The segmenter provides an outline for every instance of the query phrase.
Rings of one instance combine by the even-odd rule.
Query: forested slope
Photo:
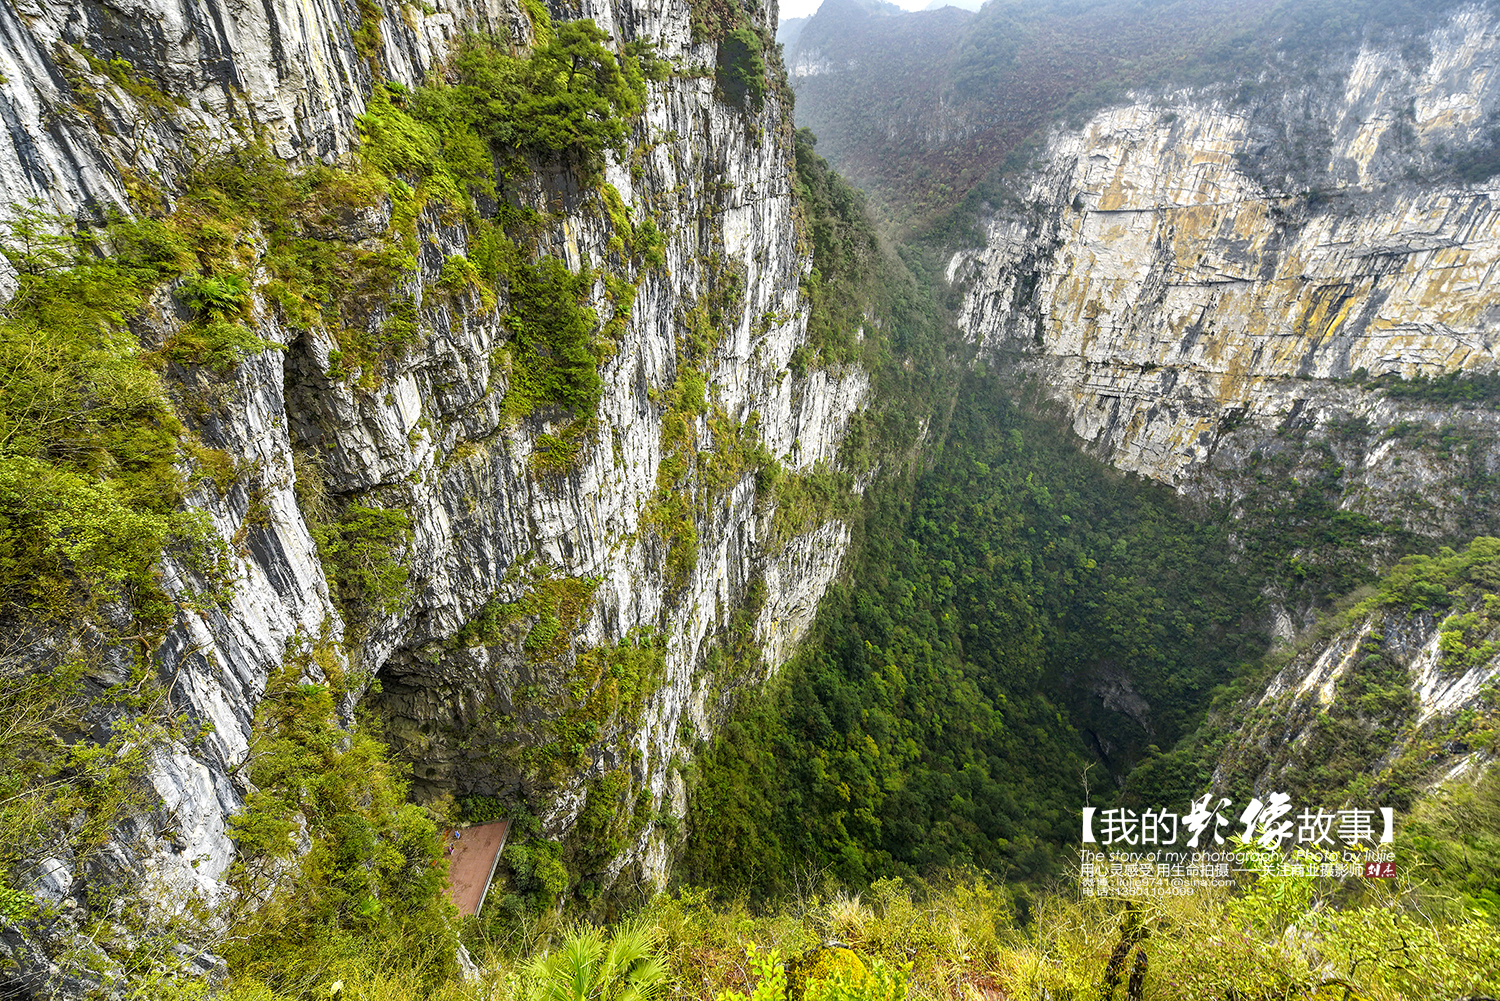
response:
[[[1073,190],[1070,173],[1011,174],[1039,126],[1093,112],[1127,86],[1197,81],[1222,117],[1279,107],[1239,153],[1182,154],[1200,179],[1220,167],[1264,186],[1271,258],[1297,228],[1349,205],[1310,188],[1320,147],[1306,130],[1265,131],[1305,110],[1282,96],[1336,92],[1359,42],[1379,41],[1379,77],[1437,92],[1488,48],[1479,7],[1446,36],[1420,34],[1447,4],[1246,4],[1232,21],[1218,0],[1009,4],[933,13],[948,35],[903,44],[908,15],[862,7],[855,66],[830,56],[890,131],[846,130],[821,148],[876,135],[869,179],[890,230],[793,124],[771,37],[775,6],[727,1],[213,7],[212,24],[170,0],[146,13],[183,33],[142,33],[109,6],[2,8],[7,136],[0,173],[52,206],[0,208],[12,295],[0,328],[0,996],[75,1001],[714,998],[896,1001],[909,997],[1355,998],[1464,997],[1497,990],[1495,778],[1423,798],[1427,783],[1495,752],[1493,666],[1500,654],[1500,549],[1484,533],[1495,496],[1492,378],[1351,369],[1331,325],[1354,293],[1317,291],[1304,333],[1345,364],[1281,374],[1286,414],[1228,409],[1198,443],[1228,474],[1218,490],[1189,491],[1119,470],[1033,355],[1067,305],[1097,321],[1115,300],[1069,295],[1065,225],[1092,215],[1106,244],[1127,228],[1126,184]],[[1152,901],[1087,890],[1075,853],[1083,805],[1177,806],[1214,788],[1241,798],[1266,783],[1323,799],[1378,794],[1401,807],[1404,878],[1379,886],[1259,860],[1195,898]],[[1409,144],[1397,106],[1357,177],[1468,184],[1487,170],[1478,83],[1469,117],[1416,114]],[[482,914],[461,919],[442,892],[449,829],[502,816],[511,834]],[[972,229],[979,207],[1001,238],[988,283],[933,248]],[[1124,113],[1125,154],[1186,133],[1155,106]],[[1351,500],[1370,455],[1401,469],[1401,506]],[[1369,282],[1466,246],[1383,243]],[[1161,359],[1118,354],[1132,387],[1160,378]],[[1334,384],[1329,408],[1294,405],[1314,378]],[[954,320],[997,319],[1002,346]],[[1361,754],[1393,741],[1400,750],[1362,772]],[[1181,342],[1216,343],[1200,322]]]
[[[1009,255],[1004,284],[966,274],[961,254],[946,275],[966,294],[961,320],[982,351],[916,481],[886,483],[869,496],[857,562],[824,604],[814,637],[763,699],[747,698],[697,777],[688,874],[774,897],[823,872],[857,886],[882,875],[927,873],[961,861],[1022,878],[1044,874],[1076,836],[1075,812],[1085,801],[1111,803],[1129,780],[1129,803],[1179,803],[1218,787],[1248,798],[1291,753],[1299,763],[1283,785],[1330,799],[1373,790],[1406,810],[1414,801],[1412,761],[1397,786],[1351,765],[1351,755],[1410,726],[1416,679],[1395,663],[1448,627],[1435,620],[1388,651],[1392,663],[1348,674],[1350,709],[1337,699],[1305,750],[1276,751],[1274,734],[1289,732],[1274,706],[1255,708],[1256,736],[1236,734],[1246,704],[1290,654],[1264,659],[1274,631],[1317,660],[1329,633],[1307,630],[1379,582],[1402,555],[1464,545],[1495,523],[1484,358],[1465,356],[1476,372],[1430,378],[1412,369],[1334,373],[1339,400],[1313,405],[1319,381],[1249,386],[1284,405],[1257,429],[1246,418],[1266,402],[1226,408],[1196,438],[1141,445],[1141,457],[1112,451],[1114,435],[1196,415],[1196,403],[1156,405],[1156,392],[1185,394],[1213,364],[1242,372],[1238,342],[1207,318],[1238,295],[1235,253],[1304,260],[1286,243],[1330,195],[1282,206],[1259,231],[1254,186],[1278,192],[1331,177],[1354,189],[1461,184],[1474,149],[1441,147],[1436,130],[1473,144],[1473,108],[1440,120],[1422,110],[1423,141],[1333,154],[1314,142],[1325,125],[1337,136],[1386,119],[1373,107],[1401,87],[1417,87],[1424,110],[1453,78],[1487,101],[1483,72],[1462,83],[1482,10],[1407,4],[1267,5],[1234,12],[1185,3],[1130,7],[1102,3],[1047,9],[991,4],[972,22],[953,9],[942,27],[879,5],[828,5],[805,28],[788,58],[806,122],[830,113],[828,148],[885,199],[912,211],[911,179],[882,179],[877,170],[906,171],[918,147],[966,164],[977,121],[951,109],[994,87],[1001,103],[978,102],[1022,135],[1027,119],[1006,101],[1030,101],[1037,125],[1090,114],[1131,87],[1191,86],[1216,116],[1250,122],[1243,145],[1202,143],[1161,110],[1162,156],[1146,155],[1154,134],[1125,123],[1112,133],[1096,124],[1076,146],[1078,175],[1027,172],[1025,158],[986,161],[996,183],[973,188],[976,199],[995,197],[991,253]],[[1300,335],[1316,350],[1347,351],[1353,335],[1306,317],[1280,326],[1252,310],[1281,358]],[[1146,324],[1153,308],[1172,314],[1159,356],[1119,359],[1113,344]],[[1132,272],[1130,227],[1161,221],[1161,276]],[[1224,257],[1190,257],[1204,213],[1223,214]],[[1043,69],[1025,62],[1046,25],[1048,46],[1086,38],[1071,54]],[[1086,427],[1096,454],[1175,485],[1190,501],[1084,456]],[[1305,131],[1270,135],[1280,102],[1306,111]],[[1202,453],[1204,478],[1193,481],[1159,465]],[[1441,337],[1449,318],[1430,296],[1424,337]],[[1367,309],[1396,308],[1398,293],[1374,290]],[[1173,366],[1176,341],[1206,360]],[[1462,252],[1483,255],[1489,238],[1476,230]],[[933,59],[929,48],[946,44],[977,51]],[[1007,332],[1004,351],[987,341],[990,320]],[[1216,181],[1218,169],[1244,176],[1243,190]],[[1415,261],[1414,282],[1448,273]],[[1143,285],[1140,301],[1114,301],[1134,281]],[[1099,172],[1099,189],[1069,184]],[[1215,695],[1222,710],[1199,730]],[[1429,743],[1452,720],[1425,729]],[[1454,598],[1454,615],[1478,606]]]
[[[1228,558],[1228,525],[1196,518],[1165,488],[1115,471],[1085,456],[1053,415],[1033,413],[1037,398],[1000,398],[992,381],[967,379],[930,469],[911,484],[894,481],[871,492],[857,564],[825,600],[812,639],[762,697],[747,698],[697,770],[686,878],[773,894],[790,888],[796,874],[824,873],[856,886],[881,876],[919,874],[966,862],[1016,880],[1057,873],[1063,848],[1074,841],[1086,784],[1106,802],[1148,745],[1170,746],[1197,721],[1212,689],[1266,648],[1263,610],[1251,564]]]

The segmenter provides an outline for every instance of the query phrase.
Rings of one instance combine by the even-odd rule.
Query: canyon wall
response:
[[[782,483],[833,473],[846,423],[865,404],[869,378],[856,368],[788,371],[808,322],[799,283],[809,266],[791,183],[791,126],[774,86],[762,106],[728,104],[715,89],[716,44],[695,39],[686,1],[587,2],[550,11],[558,21],[590,17],[619,44],[647,39],[672,72],[648,84],[646,106],[599,176],[547,162],[517,181],[522,207],[539,212],[530,255],[593,274],[588,306],[615,319],[602,363],[603,399],[565,462],[548,459],[561,434],[584,426],[556,407],[517,417],[502,405],[513,378],[505,291],[439,289],[446,264],[474,250],[466,221],[432,204],[417,219],[416,269],[400,281],[415,307],[416,338],[408,350],[357,367],[324,324],[292,325],[269,290],[264,238],[241,239],[251,284],[246,321],[264,346],[218,375],[199,365],[167,363],[162,380],[200,443],[233,459],[232,483],[203,482],[187,498],[228,545],[236,583],[224,602],[199,608],[191,597],[205,585],[184,562],[165,557],[161,582],[183,610],[149,651],[111,644],[92,669],[91,684],[116,684],[139,662],[168,688],[171,710],[207,728],[200,742],[168,741],[150,754],[147,808],[87,861],[60,850],[34,867],[40,920],[6,924],[7,987],[81,993],[109,982],[113,955],[79,939],[92,885],[131,883],[148,914],[183,914],[190,902],[222,907],[235,851],[227,824],[253,790],[244,765],[255,748],[255,713],[270,680],[290,664],[303,681],[344,680],[346,720],[362,698],[377,709],[392,745],[412,762],[415,796],[478,795],[537,817],[537,837],[564,838],[600,776],[611,775],[625,847],[572,879],[607,887],[627,864],[643,880],[663,880],[684,795],[680,769],[736,687],[760,682],[790,654],[840,566],[850,531],[820,509],[785,511],[763,470],[774,464]],[[529,41],[536,15],[513,3],[408,3],[22,2],[0,4],[0,111],[6,122],[0,173],[15,221],[28,203],[88,225],[173,198],[194,169],[252,143],[295,165],[355,165],[372,87],[417,88],[470,31]],[[310,501],[326,511],[401,511],[411,528],[399,555],[406,582],[399,597],[347,614],[320,556]],[[328,223],[323,237],[370,248],[391,239],[393,201],[381,197]],[[191,317],[164,287],[130,325],[147,350],[169,343]],[[633,261],[605,196],[611,185],[634,227],[651,218],[664,239],[657,260]],[[7,672],[24,672],[81,637],[60,632],[6,657]],[[609,657],[625,648],[651,651],[628,699],[617,694]],[[634,302],[621,309],[605,277],[634,285]],[[376,330],[390,315],[377,307],[367,321]],[[97,969],[79,973],[80,947]],[[756,15],[774,29],[775,6]]]

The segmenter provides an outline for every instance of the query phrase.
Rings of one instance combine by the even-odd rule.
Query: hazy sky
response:
[[[779,9],[780,20],[788,20],[793,18],[812,15],[820,4],[822,0],[780,0]],[[911,10],[921,9],[927,6],[929,0],[891,0],[906,9]]]

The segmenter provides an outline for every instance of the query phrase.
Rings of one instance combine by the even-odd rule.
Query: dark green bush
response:
[[[556,404],[582,415],[593,415],[603,392],[598,371],[598,315],[587,305],[594,280],[591,272],[571,273],[560,259],[547,256],[536,263],[519,262],[511,269],[509,285],[510,311],[502,318],[511,335],[511,383],[506,399],[506,410],[518,416],[528,415],[540,405]]]
[[[390,615],[399,610],[407,594],[408,569],[406,551],[412,539],[411,519],[402,511],[365,506],[356,502],[347,506],[336,523],[312,526],[312,531],[330,584],[346,610],[369,611]]]
[[[748,26],[740,26],[731,31],[719,44],[717,56],[716,83],[726,102],[757,111],[763,106],[768,87],[764,56],[765,42],[757,32]]]
[[[604,150],[619,148],[627,136],[629,122],[644,104],[646,72],[656,73],[656,62],[643,46],[628,47],[618,56],[606,45],[611,38],[588,19],[550,26],[528,58],[517,57],[496,40],[472,36],[465,41],[446,80],[408,94],[378,87],[361,122],[365,158],[383,171],[432,180],[437,195],[456,204],[467,186],[493,190],[495,171],[491,151],[505,157],[507,171],[524,171],[524,158],[561,156],[592,172],[601,167]]]

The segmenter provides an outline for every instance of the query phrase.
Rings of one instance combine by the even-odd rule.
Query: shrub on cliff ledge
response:
[[[510,310],[502,319],[513,337],[511,383],[506,398],[506,410],[517,416],[530,415],[538,405],[557,404],[580,415],[593,415],[603,392],[597,368],[599,361],[596,335],[599,324],[597,314],[586,305],[594,281],[591,272],[571,273],[560,259],[547,257],[536,263],[520,262],[511,267],[509,278]]]
[[[351,607],[395,615],[406,597],[409,571],[404,558],[412,537],[411,520],[405,513],[353,503],[346,508],[337,522],[311,527],[330,584],[334,585],[347,613]]]
[[[749,26],[740,26],[729,33],[719,44],[716,75],[716,82],[726,101],[740,107],[758,111],[763,105],[767,91],[766,66],[763,55],[765,44],[760,35]]]
[[[387,173],[399,172],[434,180],[433,194],[453,202],[465,184],[491,188],[495,172],[490,152],[506,157],[506,173],[525,172],[524,157],[562,156],[591,173],[600,168],[605,150],[618,148],[625,140],[629,122],[644,104],[646,75],[655,72],[656,63],[642,46],[627,46],[618,56],[606,46],[611,37],[589,20],[578,20],[536,31],[540,42],[525,59],[512,53],[496,39],[469,36],[445,76],[434,85],[409,92],[393,83],[376,89],[368,112],[360,118],[366,160]]]

